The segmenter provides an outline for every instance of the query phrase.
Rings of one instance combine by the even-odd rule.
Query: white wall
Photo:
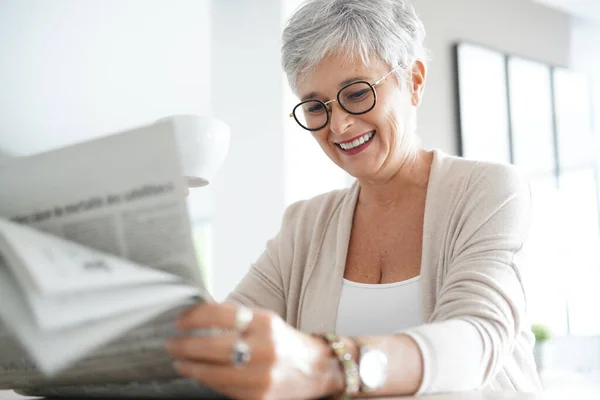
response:
[[[210,43],[210,2],[206,0],[67,0],[55,1],[33,0],[3,0],[0,4],[0,144],[5,149],[16,154],[29,154],[133,126],[173,113],[206,113],[210,111],[210,65],[208,58]]]
[[[600,3],[596,0],[532,0],[532,1],[552,7],[577,17],[600,23]]]
[[[213,295],[220,300],[229,293],[251,264],[263,251],[267,239],[277,232],[285,205],[284,196],[284,130],[281,117],[284,113],[282,97],[283,90],[279,57],[280,48],[281,8],[279,1],[265,0],[214,0],[211,7],[212,29],[211,59],[212,83],[211,99],[214,115],[228,122],[232,129],[231,147],[225,164],[214,183],[214,210],[213,214],[214,246]]]
[[[600,139],[600,22],[580,19],[573,19],[572,26],[570,61],[570,66],[575,70],[586,75],[591,84],[590,89],[593,99],[594,120],[597,136]],[[598,145],[599,162],[600,160],[600,140],[598,140]]]
[[[573,18],[570,45],[570,68],[584,75],[589,79],[592,98],[593,115],[596,133],[598,162],[600,166],[600,22],[595,20],[586,20],[579,18]],[[600,371],[600,336],[583,338],[559,338],[550,342],[548,351],[553,365],[563,368],[569,368],[581,371],[591,370]],[[588,318],[597,320],[600,316],[596,314],[595,316],[588,316]]]
[[[455,75],[452,46],[458,41],[463,40],[484,45],[502,51],[558,65],[568,66],[569,58],[570,20],[567,15],[555,10],[523,0],[412,0],[413,5],[424,22],[427,32],[426,45],[433,55],[428,74],[424,100],[419,112],[419,134],[425,147],[435,147],[454,154],[458,153],[458,131],[456,113]]]

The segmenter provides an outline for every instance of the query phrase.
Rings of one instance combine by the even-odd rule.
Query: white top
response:
[[[337,313],[335,333],[339,335],[349,336],[366,335],[380,335],[389,334],[425,323],[422,307],[420,276],[408,280],[387,284],[363,284],[344,279]]]

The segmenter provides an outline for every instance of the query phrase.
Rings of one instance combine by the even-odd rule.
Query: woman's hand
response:
[[[287,324],[278,316],[267,310],[253,310],[253,318],[244,332],[227,331],[209,336],[184,336],[171,340],[167,345],[168,353],[176,359],[175,367],[182,376],[192,378],[224,395],[238,399],[297,398],[310,398],[319,397],[342,390],[344,380],[339,365],[324,342],[296,330]],[[214,328],[233,330],[236,324],[237,306],[230,304],[200,304],[187,311],[178,322],[178,327],[183,333],[199,329]],[[249,358],[247,363],[234,365],[234,347],[240,339],[247,345]]]

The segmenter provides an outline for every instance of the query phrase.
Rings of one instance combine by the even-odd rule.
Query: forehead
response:
[[[300,98],[312,97],[311,94],[326,95],[333,95],[343,86],[347,83],[356,80],[364,80],[371,81],[379,78],[388,72],[389,67],[384,63],[376,59],[371,59],[367,66],[359,57],[351,58],[341,55],[330,55],[324,59],[317,65],[307,73],[299,78],[296,87],[296,92]]]

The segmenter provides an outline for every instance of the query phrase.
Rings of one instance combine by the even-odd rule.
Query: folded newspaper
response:
[[[167,119],[157,123],[37,155],[14,160],[0,167],[0,389],[13,389],[25,394],[51,396],[138,397],[195,397],[213,394],[196,383],[178,378],[164,349],[164,340],[177,334],[173,322],[187,307],[199,301],[210,301],[196,258],[185,196],[186,187],[178,154],[177,136],[174,125]]]

